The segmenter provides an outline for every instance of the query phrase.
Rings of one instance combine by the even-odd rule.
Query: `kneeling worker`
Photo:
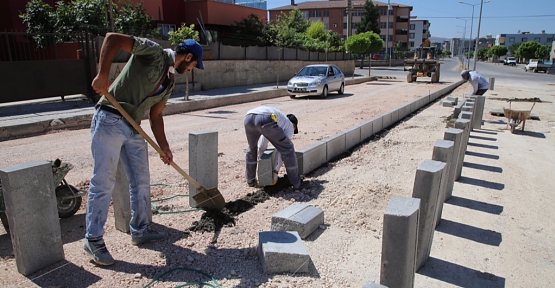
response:
[[[245,175],[247,180],[247,184],[251,187],[257,187],[256,174],[258,155],[258,147],[257,143],[262,136],[274,146],[284,162],[288,178],[296,193],[302,189],[302,181],[298,169],[297,159],[293,143],[290,139],[292,135],[298,133],[298,119],[292,114],[286,115],[277,109],[269,106],[259,106],[259,107],[249,110],[245,118],[244,123],[248,144],[246,151],[246,170]]]

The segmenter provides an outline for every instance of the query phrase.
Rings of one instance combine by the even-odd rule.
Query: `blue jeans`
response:
[[[147,150],[147,143],[141,135],[134,133],[133,128],[121,116],[98,109],[94,114],[91,123],[91,148],[94,165],[88,193],[86,215],[86,230],[85,239],[94,240],[102,238],[113,191],[115,185],[118,162],[121,160],[130,184],[130,201],[131,213],[130,228],[131,234],[141,234],[149,224],[149,213],[148,200],[150,196],[150,177]]]

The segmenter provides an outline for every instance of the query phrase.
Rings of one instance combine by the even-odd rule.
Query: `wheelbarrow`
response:
[[[507,108],[503,107],[505,117],[508,118],[508,123],[506,124],[510,125],[510,130],[513,134],[516,128],[516,127],[522,123],[521,130],[524,131],[525,124],[526,120],[530,117],[531,112],[535,104],[535,101],[530,110],[523,110],[511,109],[511,100],[508,100],[509,104],[509,108]]]
[[[55,193],[57,202],[58,216],[61,218],[68,218],[75,214],[79,209],[82,202],[82,198],[87,192],[86,190],[77,188],[67,183],[65,177],[70,170],[73,169],[73,165],[69,163],[63,163],[58,158],[54,161],[51,161],[55,188]],[[0,183],[0,219],[6,231],[9,232],[9,226],[7,216],[6,214],[1,182]]]

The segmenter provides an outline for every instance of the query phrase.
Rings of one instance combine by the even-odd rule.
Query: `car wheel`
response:
[[[296,97],[296,95],[290,95],[288,96],[292,99],[295,99]]]
[[[339,96],[340,95],[344,94],[344,83],[342,83],[340,89],[338,91]]]
[[[327,98],[328,94],[328,86],[326,86],[328,85],[324,86],[321,96],[323,98]]]

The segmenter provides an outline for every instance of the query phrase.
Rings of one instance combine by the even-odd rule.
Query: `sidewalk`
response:
[[[25,101],[13,103],[0,104],[0,141],[40,134],[53,130],[62,129],[75,129],[88,127],[94,111],[94,103],[88,103],[86,96],[77,96],[65,97],[65,102],[59,97],[55,97],[46,99]],[[202,91],[189,92],[189,101],[185,101],[185,92],[175,92],[170,98],[164,111],[164,115],[181,113],[204,109],[279,97],[287,95],[286,86],[288,82],[280,82],[278,86],[274,83],[232,87]],[[344,85],[351,85],[378,79],[362,75],[355,75],[355,77],[346,77]]]

